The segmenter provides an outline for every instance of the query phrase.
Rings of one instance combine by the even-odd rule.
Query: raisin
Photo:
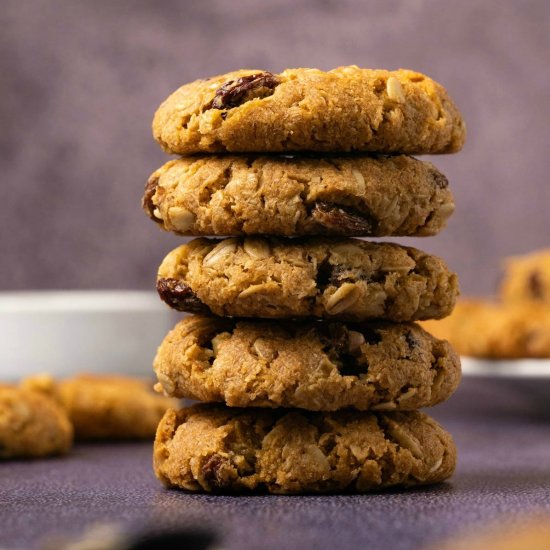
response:
[[[316,276],[316,284],[319,289],[324,290],[331,282],[333,267],[327,260],[325,260],[319,264]]]
[[[411,331],[407,331],[405,334],[405,339],[410,349],[413,350],[418,347],[420,343],[417,338],[413,335]]]
[[[441,173],[435,170],[431,172],[433,180],[434,185],[439,188],[443,189],[447,188],[449,183],[447,178]]]
[[[544,289],[540,274],[538,271],[533,271],[528,278],[528,288],[530,293],[533,298],[539,300],[544,298]]]
[[[157,290],[160,297],[163,301],[176,310],[194,313],[210,313],[210,309],[199,299],[189,286],[186,285],[179,280],[174,278],[160,278],[157,282]]]
[[[329,329],[333,347],[337,352],[341,354],[346,352],[348,348],[348,341],[349,341],[347,328],[343,325],[339,323],[335,324],[330,324]]]
[[[142,207],[148,215],[152,220],[158,223],[162,223],[162,220],[158,219],[154,214],[156,207],[153,202],[153,197],[157,189],[159,180],[159,176],[151,176],[147,182],[145,188],[144,194],[142,200]]]
[[[366,326],[368,325],[363,325],[359,331],[363,334],[366,342],[370,345],[375,345],[379,344],[382,340],[382,336],[378,330],[372,327]]]
[[[354,376],[358,377],[362,374],[364,374],[368,372],[369,365],[367,359],[363,356],[361,364],[358,359],[350,355],[346,355],[342,357],[342,365],[339,369],[340,374],[343,376]]]
[[[336,446],[337,445],[336,438],[336,434],[323,434],[319,442],[322,451],[325,455],[329,455]]]
[[[367,214],[361,213],[349,208],[320,201],[316,203],[312,211],[312,218],[321,226],[333,234],[346,235],[369,235],[374,233],[376,228],[376,224],[373,218]]]
[[[347,349],[348,336],[346,327],[340,323],[333,323],[321,322],[317,324],[316,330],[326,350],[332,349],[339,353],[341,353]]]
[[[238,106],[252,99],[266,97],[272,94],[275,87],[280,83],[279,79],[269,72],[263,72],[250,75],[226,82],[215,92],[215,96],[208,108],[217,109],[230,109]]]
[[[227,484],[224,479],[222,470],[227,461],[218,455],[212,455],[202,466],[202,474],[205,481],[211,489],[223,489]]]

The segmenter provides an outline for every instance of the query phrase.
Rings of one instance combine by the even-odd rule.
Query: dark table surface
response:
[[[429,488],[354,496],[251,496],[247,497],[194,495],[162,488],[151,473],[151,443],[77,445],[70,457],[37,461],[12,461],[0,465],[0,548],[36,548],[45,537],[62,534],[77,536],[90,525],[105,522],[118,524],[130,532],[191,527],[216,531],[218,536],[217,549],[274,548],[358,549],[363,548],[414,549],[520,514],[550,509],[550,382],[525,382],[467,378],[450,401],[430,411],[454,435],[459,451],[459,467],[450,482]]]

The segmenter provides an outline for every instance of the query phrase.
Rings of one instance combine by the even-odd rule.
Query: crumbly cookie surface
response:
[[[505,263],[505,268],[504,277],[501,284],[501,296],[504,301],[512,302],[523,301],[531,301],[540,302],[550,306],[550,249],[542,250],[526,255],[508,258]]]
[[[374,243],[351,239],[313,238],[298,240],[258,237],[219,239],[200,238],[183,245],[168,254],[159,268],[157,288],[162,299],[177,310],[199,313],[212,312],[216,315],[271,318],[304,317],[332,318],[348,321],[362,321],[372,319],[402,321],[445,317],[452,310],[458,290],[457,278],[441,259],[413,248],[389,243]]]
[[[168,395],[210,402],[223,402],[232,407],[273,407],[299,408],[317,411],[332,411],[345,408],[364,410],[413,410],[434,405],[447,399],[455,390],[460,380],[460,365],[458,357],[446,341],[437,340],[415,324],[366,323],[345,325],[338,322],[241,321],[196,315],[185,318],[168,334],[158,350],[153,366],[160,382],[156,389]]]
[[[73,429],[65,412],[55,401],[37,392],[5,385],[0,385],[0,459],[23,457],[42,457],[67,453],[72,446],[73,438]]]
[[[240,70],[186,84],[173,93],[158,109],[153,119],[153,135],[166,152],[182,154],[192,154],[204,152],[361,151],[416,154],[435,153],[452,153],[460,150],[465,140],[465,124],[456,106],[442,86],[421,73],[402,69],[394,71],[364,69],[349,65],[326,72],[315,69],[288,69],[278,75],[259,70]]]
[[[177,401],[161,396],[154,392],[150,382],[142,379],[118,376],[107,376],[82,374],[75,377],[57,381],[46,375],[37,376],[26,379],[23,383],[24,387],[34,389],[52,397],[66,410],[73,425],[76,439],[140,439],[153,438],[158,424],[164,413],[170,407],[177,406]]]
[[[396,486],[410,486],[441,482],[452,475],[456,461],[456,450],[450,435],[432,419],[420,412],[364,413],[345,411],[334,413],[307,413],[300,411],[253,409],[231,409],[221,406],[200,405],[178,411],[168,410],[159,426],[154,447],[154,466],[157,477],[166,485],[191,491],[230,492],[265,491],[282,494],[302,493],[365,492]]]
[[[261,234],[291,236],[310,235],[382,236],[426,236],[438,234],[455,209],[454,200],[445,177],[431,164],[404,155],[379,157],[355,156],[342,157],[268,156],[204,156],[186,157],[171,161],[152,174],[146,186],[142,204],[147,214],[165,229],[184,235],[248,235]]]
[[[421,324],[434,336],[448,340],[459,354],[463,355],[482,358],[501,359],[528,358],[550,358],[550,310],[547,305],[533,302],[501,303],[470,299],[459,301],[451,316],[439,321],[426,321]]]

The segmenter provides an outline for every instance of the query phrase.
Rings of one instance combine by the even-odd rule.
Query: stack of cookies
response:
[[[438,404],[454,393],[460,378],[460,362],[448,343],[430,335],[413,321],[444,317],[452,311],[458,291],[457,280],[442,260],[413,248],[388,243],[360,241],[352,237],[436,235],[455,208],[446,178],[432,165],[407,155],[458,152],[466,136],[462,117],[442,86],[423,75],[410,71],[367,70],[352,66],[325,72],[309,69],[287,70],[280,74],[243,70],[185,85],[169,97],[158,110],[152,123],[155,137],[167,152],[185,155],[156,170],[147,183],[143,205],[149,216],[163,228],[181,235],[229,237],[195,239],[170,252],[159,269],[157,288],[162,299],[173,308],[194,314],[183,319],[165,338],[153,363],[159,382],[157,389],[168,395],[208,402],[178,411],[168,410],[158,428],[154,454],[155,473],[165,485],[196,491],[267,491],[277,493],[356,491],[439,482],[452,475],[457,457],[451,437],[433,420],[416,409]]]

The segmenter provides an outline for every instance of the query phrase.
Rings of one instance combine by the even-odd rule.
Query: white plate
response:
[[[131,374],[152,376],[151,364],[157,347],[179,316],[162,303],[154,292],[119,291],[69,291],[65,292],[0,292],[0,380],[12,381],[31,374],[47,372],[57,376],[64,376],[79,372]]]
[[[469,357],[461,357],[462,369],[463,375],[468,376],[498,377],[505,378],[550,378],[550,359],[527,359],[505,360],[495,360],[481,359]]]

